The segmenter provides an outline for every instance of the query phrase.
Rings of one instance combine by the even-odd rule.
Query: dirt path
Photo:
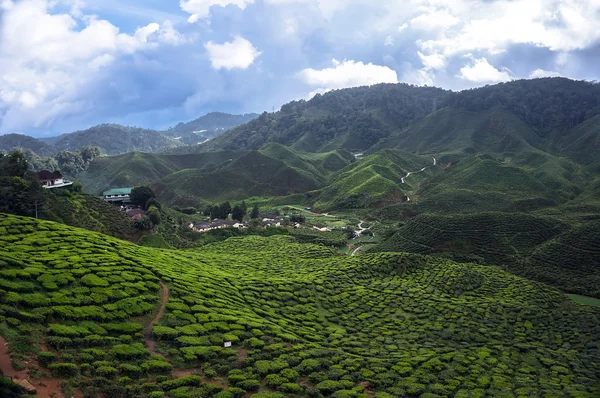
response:
[[[24,370],[17,371],[13,369],[9,352],[9,343],[0,335],[0,369],[5,377],[12,378],[13,382],[20,384],[26,381],[36,389],[36,397],[42,398],[59,397],[63,397],[63,394],[60,388],[60,382],[64,379],[54,378],[46,378],[34,379],[29,377],[28,372],[28,368],[38,365],[37,363],[30,359],[24,363],[28,366]],[[83,395],[78,391],[74,391],[76,397],[80,397]]]
[[[164,314],[169,294],[169,288],[160,280],[161,290],[161,305],[159,310],[154,319],[145,327],[144,332],[144,336],[145,344],[147,348],[153,355],[157,355],[161,356],[161,354],[156,351],[156,341],[152,339],[152,329],[155,323],[156,323],[161,319]]]

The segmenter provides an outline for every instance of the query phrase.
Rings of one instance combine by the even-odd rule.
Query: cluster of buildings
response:
[[[206,232],[214,230],[232,227],[233,228],[244,229],[248,227],[248,222],[241,223],[236,221],[216,219],[210,222],[189,223],[187,227],[196,232]],[[258,226],[263,228],[276,227],[280,227],[285,225],[285,220],[278,216],[262,213],[260,213],[258,218],[259,222]],[[291,223],[291,227],[297,228],[301,225],[297,223]]]

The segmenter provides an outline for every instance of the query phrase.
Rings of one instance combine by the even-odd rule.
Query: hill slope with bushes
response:
[[[407,396],[598,396],[600,309],[575,304],[554,288],[510,275],[497,267],[463,264],[425,256],[391,253],[346,257],[327,247],[295,243],[290,237],[235,238],[197,250],[177,251],[144,248],[98,234],[43,221],[0,215],[0,256],[0,321],[0,333],[9,343],[11,360],[30,371],[32,382],[43,372],[53,375],[55,386],[62,378],[65,393],[121,395],[233,397],[248,394],[256,397],[313,396],[395,397]],[[163,308],[153,325],[147,321],[158,308]]]

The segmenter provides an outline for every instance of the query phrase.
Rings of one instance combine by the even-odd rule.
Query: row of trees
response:
[[[24,154],[29,163],[29,168],[35,171],[48,170],[54,172],[60,170],[70,176],[76,176],[87,169],[93,159],[101,155],[101,151],[99,147],[95,146],[88,146],[76,151],[70,151],[66,150],[59,152],[53,157],[46,157],[40,156],[31,150],[24,150]]]
[[[225,202],[220,204],[216,204],[207,206],[203,213],[204,215],[209,217],[212,219],[227,219],[231,213],[231,215],[233,220],[237,221],[242,222],[248,213],[248,208],[244,200],[241,204],[235,205],[232,209],[230,202]],[[259,213],[259,209],[257,205],[254,205],[249,215],[252,220],[258,218]]]

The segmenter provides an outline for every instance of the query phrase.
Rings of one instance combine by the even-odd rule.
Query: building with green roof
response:
[[[109,202],[116,202],[129,203],[131,202],[130,197],[131,192],[133,188],[115,188],[107,191],[103,192],[103,197],[104,201]]]

